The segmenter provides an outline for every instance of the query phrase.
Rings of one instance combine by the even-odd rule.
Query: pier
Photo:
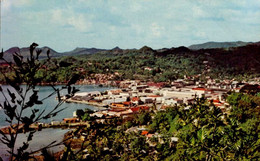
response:
[[[59,128],[63,129],[70,128],[76,128],[82,126],[83,126],[89,127],[90,126],[89,122],[81,122],[67,123],[63,121],[54,121],[50,123],[35,123],[29,126],[29,129],[25,129],[24,126],[24,124],[19,125],[18,129],[18,133],[26,133],[26,132],[35,130],[40,131],[44,128]],[[9,126],[8,126],[0,129],[0,131],[1,131],[5,134],[15,133],[16,132],[15,129],[17,128],[12,128]],[[15,127],[14,125],[13,127]]]

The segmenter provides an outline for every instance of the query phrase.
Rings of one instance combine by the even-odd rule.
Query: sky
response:
[[[155,49],[185,46],[212,41],[220,42],[229,41],[242,41],[253,42],[260,41],[260,0],[155,0],[1,0],[1,47],[5,50],[15,46],[22,47],[28,47],[32,42],[36,42],[41,46],[48,46],[59,52],[69,51],[79,47],[111,49],[117,46],[124,49],[139,48],[146,45]]]

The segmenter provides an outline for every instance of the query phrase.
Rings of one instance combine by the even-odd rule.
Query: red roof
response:
[[[207,90],[204,88],[199,87],[197,88],[192,88],[192,90],[196,90],[205,91]]]
[[[138,101],[141,100],[137,97],[134,97],[133,96],[132,101]]]
[[[142,131],[141,135],[146,135],[150,132],[147,131]]]
[[[138,112],[140,109],[147,110],[151,107],[145,106],[137,106],[139,107],[135,107],[129,108],[134,112]]]
[[[156,83],[152,82],[147,83],[148,86],[160,87],[164,87],[165,85],[165,83],[163,82]]]
[[[148,106],[137,106],[141,109],[147,110],[151,107]]]
[[[213,100],[214,103],[220,103],[220,101],[218,100]]]
[[[122,103],[125,105],[130,105],[131,103],[132,102],[127,101]]]
[[[67,121],[75,121],[73,120],[77,121],[79,119],[77,118],[65,118],[62,120]]]
[[[158,95],[150,95],[147,97],[161,97]]]
[[[134,112],[138,112],[140,108],[138,107],[134,107],[130,109]]]

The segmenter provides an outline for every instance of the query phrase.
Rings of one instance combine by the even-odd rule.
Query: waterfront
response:
[[[55,140],[61,141],[61,138],[62,140],[64,134],[68,131],[68,129],[64,130],[60,129],[54,129],[50,128],[52,129],[44,129],[40,132],[36,132],[32,142],[30,144],[29,150],[32,149],[37,149]],[[40,121],[42,122],[49,123],[52,121],[62,121],[63,118],[71,117],[73,116],[73,112],[77,110],[78,109],[86,109],[98,110],[103,108],[84,104],[69,103],[65,103],[59,108],[67,108],[63,111],[62,111],[56,116],[52,118],[45,120]],[[74,86],[79,89],[81,91],[79,92],[100,91],[104,91],[112,88],[114,87],[100,87],[96,85],[78,85]],[[41,110],[46,109],[46,110],[51,109],[56,105],[58,101],[55,99],[56,95],[53,95],[48,99],[43,102],[43,104],[37,107]],[[47,86],[36,86],[39,90],[39,98],[43,98],[49,95],[53,90],[51,87]],[[8,124],[5,120],[5,116],[4,112],[1,108],[0,111],[0,128],[7,126],[8,126]],[[2,158],[6,152],[7,148],[4,144],[0,143],[0,154]],[[26,134],[19,134],[18,140],[18,144],[16,145],[22,145],[22,141],[26,138],[25,137]],[[52,148],[52,151],[57,151],[62,149],[62,146],[59,146],[55,148]],[[1,93],[0,95],[0,103],[3,103],[4,99]],[[3,85],[2,88],[5,93],[8,86]],[[23,114],[26,115],[30,114],[30,111],[27,111]],[[62,86],[58,86],[56,87],[60,87]],[[60,93],[65,94],[65,90],[64,93]]]
[[[42,120],[42,122],[48,123],[52,121],[62,121],[63,118],[71,117],[73,116],[73,112],[77,110],[78,109],[85,109],[87,108],[93,110],[98,110],[103,108],[99,107],[84,104],[70,103],[65,103],[61,105],[60,109],[65,108],[67,108],[63,111],[62,111],[56,116],[52,118],[46,120]],[[79,89],[81,93],[82,92],[99,91],[101,92],[110,89],[114,88],[112,87],[100,87],[96,85],[76,85],[75,87]],[[58,102],[55,98],[58,95],[54,95],[48,99],[44,101],[42,105],[38,105],[38,107],[37,108],[41,110],[46,109],[46,111],[47,111],[53,108]],[[51,87],[47,86],[40,86],[36,87],[39,89],[39,98],[43,98],[49,95],[53,90]],[[0,110],[0,128],[8,125],[9,124],[5,121],[6,117],[3,110],[1,108]],[[3,103],[4,99],[1,93],[0,95],[0,103]],[[7,86],[3,85],[2,87],[5,92],[7,87]],[[30,114],[30,111],[27,111],[23,114],[26,115]],[[65,94],[65,90],[64,93],[60,93],[62,94],[60,95]],[[58,86],[56,87],[60,87],[62,86]]]

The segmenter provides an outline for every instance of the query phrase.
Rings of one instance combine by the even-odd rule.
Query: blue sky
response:
[[[1,13],[2,13],[1,20],[2,24],[1,33],[1,45],[5,50],[13,46],[26,47],[35,42],[42,46],[48,46],[60,52],[72,50],[77,47],[91,47],[111,49],[116,46],[123,48],[139,48],[145,45],[149,46],[155,49],[167,47],[188,46],[192,44],[203,43],[209,41],[256,41],[260,41],[260,0],[153,0],[2,0]]]

